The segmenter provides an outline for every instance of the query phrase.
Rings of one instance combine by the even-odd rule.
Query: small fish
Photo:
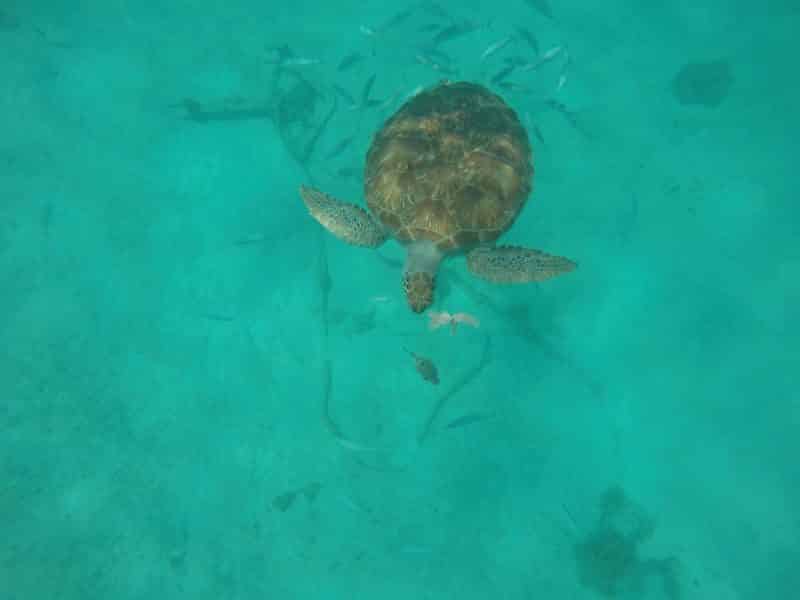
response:
[[[562,103],[553,99],[548,99],[550,100],[545,101],[546,106],[552,109],[565,115],[569,113],[569,112],[565,104]]]
[[[525,124],[533,130],[536,137],[539,142],[543,145],[545,145],[545,140],[540,128],[534,123],[530,113],[526,111],[524,114],[524,118]]]
[[[382,32],[397,26],[401,24],[406,20],[414,13],[415,9],[414,7],[410,7],[397,13],[386,22],[377,29]]]
[[[420,93],[425,89],[423,85],[419,85],[413,89],[409,94],[405,96],[404,100],[407,100],[418,95]]]
[[[453,24],[446,28],[440,30],[431,40],[432,44],[437,45],[455,38],[463,34],[464,32],[461,26],[457,24]]]
[[[588,139],[591,139],[591,136],[582,125],[577,118],[574,112],[571,111],[562,103],[553,99],[548,99],[545,103],[546,106],[563,115],[571,126]]]
[[[415,359],[415,367],[417,371],[423,379],[435,385],[439,383],[438,373],[437,369],[431,360],[416,354],[405,348],[402,348]]]
[[[564,50],[563,46],[559,45],[551,48],[544,53],[538,60],[525,65],[520,68],[521,73],[537,69],[554,58]]]
[[[358,52],[354,52],[344,57],[340,62],[337,68],[337,71],[342,72],[350,68],[365,58]]]
[[[516,67],[528,64],[530,61],[524,57],[519,55],[515,55],[513,56],[508,56],[503,58],[504,62],[509,65],[513,65]]]
[[[288,60],[295,57],[294,51],[286,44],[283,44],[279,46],[270,46],[266,49],[273,54],[274,58],[269,60],[265,61],[272,64],[282,65]]]
[[[333,96],[332,106],[313,133],[304,146],[302,152],[297,159],[301,165],[306,165],[312,156],[317,143],[326,129],[337,110],[338,106],[337,97]]]
[[[445,429],[453,429],[462,427],[477,423],[494,417],[494,413],[476,412],[466,414],[451,421],[445,426]]]
[[[287,511],[294,503],[298,496],[303,495],[309,503],[313,503],[322,487],[321,483],[313,482],[303,487],[295,490],[289,491],[274,498],[272,504],[273,508],[282,512]]]
[[[425,85],[418,85],[418,86],[414,88],[408,96],[406,96],[406,100],[415,96],[425,89]]]
[[[326,156],[326,160],[330,160],[340,154],[355,140],[355,136],[349,136],[340,141]]]
[[[434,47],[424,47],[419,51],[429,59],[445,64],[450,65],[454,62],[453,58],[441,49]]]
[[[536,126],[535,123],[532,127],[535,135],[539,142],[540,142],[544,145],[545,145],[545,141],[542,133],[540,129],[537,124]]]
[[[357,103],[354,97],[346,90],[338,84],[334,84],[333,88],[347,103],[351,107],[356,107]]]
[[[434,70],[441,73],[451,75],[457,73],[457,70],[453,69],[448,66],[441,63],[429,57],[422,54],[417,54],[415,58],[419,64],[429,67]]]
[[[361,174],[362,169],[358,167],[342,167],[335,172],[335,176],[342,178],[348,178],[355,177]]]
[[[517,68],[517,65],[511,64],[500,71],[494,75],[491,79],[491,84],[497,84],[504,80],[508,76]]]
[[[344,89],[337,85],[334,85],[334,88],[342,97],[346,99],[349,105],[348,110],[363,110],[380,106],[387,102],[386,100],[375,99],[369,97],[376,78],[376,74],[372,74],[365,83],[362,89],[360,102],[355,101]]]
[[[564,86],[566,84],[567,78],[567,77],[565,73],[561,73],[559,77],[555,91],[555,93],[559,92]]]
[[[536,10],[549,19],[553,19],[552,9],[550,5],[549,0],[526,0],[526,3],[531,7]]]
[[[287,511],[293,505],[297,495],[297,491],[290,491],[275,497],[272,502],[272,507],[281,512]]]
[[[510,35],[489,45],[484,51],[481,56],[482,61],[499,51],[505,47],[514,40],[513,36]]]
[[[516,93],[529,93],[533,90],[529,87],[516,82],[508,81],[500,81],[497,85],[506,91]]]
[[[454,24],[440,31],[432,40],[434,46],[457,38],[477,30],[478,26],[475,24],[468,21]]]
[[[294,57],[287,59],[281,63],[284,66],[308,66],[317,65],[322,63],[321,59],[314,58],[298,57]]]
[[[417,30],[421,33],[429,33],[440,29],[444,26],[435,22],[430,24],[424,25]]]
[[[375,102],[375,106],[380,109],[386,109],[392,106],[392,105],[400,96],[400,92],[397,92],[383,101],[370,101]]]
[[[362,34],[369,37],[373,37],[376,35],[376,31],[374,29],[364,25],[360,25],[359,29]]]
[[[567,74],[569,67],[571,63],[571,55],[565,50],[564,52],[565,58],[564,62],[562,66],[557,85],[555,92],[559,92],[563,88],[567,81]]]
[[[376,74],[372,74],[365,84],[362,90],[361,99],[362,106],[366,106],[369,100],[369,96],[372,88],[374,84],[376,78]]]
[[[442,18],[451,18],[445,9],[438,4],[434,2],[424,2],[421,7],[424,11],[434,16]]]
[[[252,234],[240,238],[235,241],[235,244],[239,246],[244,246],[254,244],[258,244],[267,241],[268,236],[264,234]]]
[[[538,41],[532,32],[525,28],[518,26],[516,28],[517,32],[522,38],[530,47],[534,52],[534,53],[538,55],[540,51]]]
[[[564,47],[560,45],[553,47],[546,51],[542,57],[544,61],[550,60],[560,53],[560,52],[564,50]]]

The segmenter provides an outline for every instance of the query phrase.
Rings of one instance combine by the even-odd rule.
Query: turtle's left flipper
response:
[[[352,245],[373,248],[380,246],[387,238],[386,232],[381,225],[370,213],[358,206],[342,202],[333,197],[308,186],[301,186],[299,191],[302,198],[311,215],[331,233],[340,239]]]
[[[576,269],[577,264],[569,259],[544,253],[537,250],[511,246],[499,246],[497,247],[479,247],[474,249],[467,254],[467,265],[469,269],[475,276],[494,283],[525,283],[542,281]]]

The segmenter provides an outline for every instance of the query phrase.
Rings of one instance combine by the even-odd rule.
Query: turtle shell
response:
[[[531,190],[533,171],[531,147],[527,134],[516,114],[501,98],[482,86],[473,83],[445,81],[416,95],[402,106],[376,134],[367,155],[365,179],[365,195],[369,209],[401,243],[429,240],[443,253],[453,253],[496,240],[511,225],[523,206]]]

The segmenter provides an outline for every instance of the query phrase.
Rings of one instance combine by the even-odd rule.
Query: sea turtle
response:
[[[402,281],[408,303],[414,312],[422,312],[432,303],[435,277],[441,259],[466,252],[468,270],[478,277],[497,283],[520,283],[540,281],[575,269],[575,263],[565,258],[515,246],[493,246],[496,239],[512,225],[530,193],[533,170],[529,138],[515,113],[501,98],[476,83],[443,81],[409,99],[378,131],[367,154],[364,185],[368,211],[356,205],[345,203],[310,187],[301,185],[300,194],[311,215],[336,237],[352,245],[377,248],[391,235],[408,249]]]

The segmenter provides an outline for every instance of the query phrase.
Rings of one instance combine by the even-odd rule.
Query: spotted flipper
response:
[[[500,246],[498,247],[481,247],[474,249],[467,254],[467,265],[470,271],[478,277],[494,283],[526,283],[542,281],[576,269],[577,264],[566,258],[547,254],[537,250],[511,246]]]
[[[380,246],[387,239],[387,234],[381,225],[370,213],[358,206],[342,202],[313,188],[306,186],[301,186],[299,191],[302,198],[311,215],[324,227],[336,237],[352,245],[373,248]]]

